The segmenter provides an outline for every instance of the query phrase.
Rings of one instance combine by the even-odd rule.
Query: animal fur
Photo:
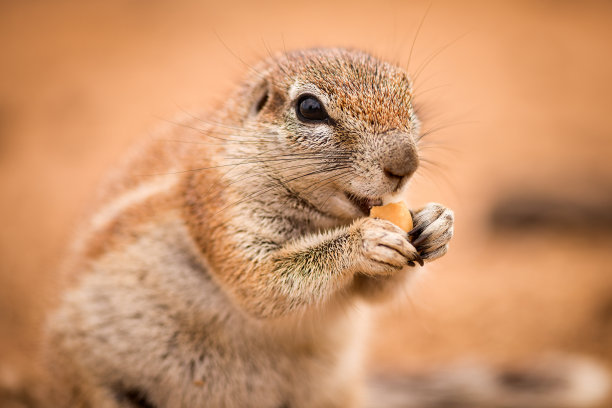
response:
[[[453,226],[453,212],[435,203],[414,212],[416,249],[406,233],[387,221],[366,217],[365,210],[384,196],[400,190],[418,166],[418,123],[412,104],[411,83],[405,71],[362,52],[339,49],[316,49],[277,55],[257,65],[251,75],[213,116],[184,118],[138,149],[110,180],[97,210],[81,237],[73,258],[76,278],[47,324],[46,359],[52,380],[46,402],[55,407],[325,407],[360,407],[363,386],[359,357],[364,323],[351,306],[359,300],[389,299],[415,271],[415,262],[432,261],[446,252]],[[306,94],[319,98],[330,119],[324,123],[303,123],[296,115],[296,100]]]

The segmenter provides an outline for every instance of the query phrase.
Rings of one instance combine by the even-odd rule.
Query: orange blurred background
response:
[[[612,368],[612,3],[604,1],[471,2],[214,2],[111,1],[0,2],[0,242],[0,363],[30,369],[43,317],[58,293],[58,270],[72,234],[90,203],[97,183],[129,145],[181,110],[204,111],[225,97],[251,63],[273,51],[314,46],[348,46],[364,49],[407,67],[415,78],[416,97],[425,130],[436,130],[425,138],[424,156],[429,160],[410,186],[410,202],[416,206],[432,201],[442,202],[456,212],[456,235],[446,257],[427,267],[428,272],[413,286],[410,301],[378,309],[370,351],[372,366],[418,369],[472,358],[502,364],[552,352],[589,356]]]

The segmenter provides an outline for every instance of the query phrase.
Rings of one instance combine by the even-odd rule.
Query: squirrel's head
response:
[[[258,152],[268,172],[282,182],[283,186],[322,212],[335,218],[350,219],[366,215],[372,205],[380,205],[382,197],[399,191],[417,168],[419,160],[416,143],[420,125],[413,108],[411,83],[406,72],[398,67],[380,60],[364,52],[342,49],[313,49],[282,54],[267,60],[254,68],[254,75],[241,92],[241,100],[250,102],[242,107],[242,126],[259,141]]]

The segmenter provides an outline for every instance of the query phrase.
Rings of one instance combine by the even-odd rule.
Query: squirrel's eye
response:
[[[328,119],[327,113],[323,107],[322,103],[315,97],[311,95],[304,95],[298,100],[296,112],[298,117],[301,121],[308,122],[322,122]]]

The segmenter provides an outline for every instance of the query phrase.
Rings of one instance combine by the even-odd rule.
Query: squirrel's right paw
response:
[[[415,262],[422,262],[418,252],[413,245],[409,242],[407,233],[388,221],[380,219],[369,218],[365,218],[361,223],[355,226],[360,236],[360,247],[358,253],[360,254],[359,265],[360,272],[369,275],[388,275],[394,273],[408,265],[414,266]]]

